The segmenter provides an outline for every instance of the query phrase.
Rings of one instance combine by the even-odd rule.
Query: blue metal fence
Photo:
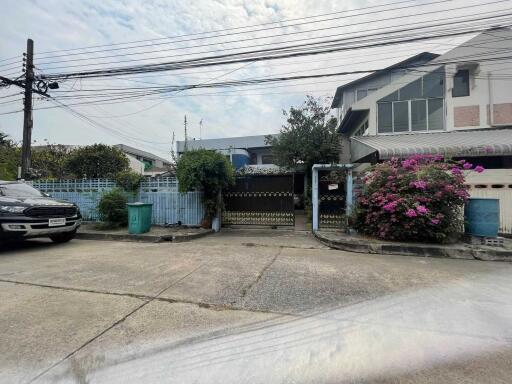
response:
[[[142,182],[138,192],[134,195],[129,197],[129,201],[141,201],[153,204],[152,224],[159,224],[176,223],[180,221],[186,225],[199,225],[204,215],[204,209],[201,192],[178,193],[178,181],[174,178],[161,178]],[[33,181],[32,185],[41,191],[49,194],[53,197],[73,202],[79,206],[85,221],[99,221],[97,205],[103,194],[115,188],[116,184],[114,180],[106,179],[82,179],[80,180],[47,180]]]

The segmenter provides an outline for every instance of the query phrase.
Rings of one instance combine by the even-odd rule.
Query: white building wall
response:
[[[144,174],[144,163],[138,160],[134,157],[132,155],[126,154],[127,157],[129,161],[129,166],[131,170],[141,175]]]
[[[385,96],[440,66],[434,63],[450,63],[445,66],[445,108],[444,113],[446,130],[475,129],[512,125],[512,97],[510,75],[512,64],[509,53],[512,49],[512,31],[505,29],[481,34],[432,61],[431,65],[421,68],[421,72],[409,73],[374,92],[371,96],[363,99],[352,105],[354,110],[369,109],[369,135],[377,135],[377,100]],[[452,98],[453,76],[457,70],[465,67],[470,68],[470,96]],[[491,120],[491,110],[493,111]]]

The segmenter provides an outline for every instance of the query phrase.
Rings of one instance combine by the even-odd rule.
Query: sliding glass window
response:
[[[445,74],[444,69],[441,68],[422,77],[408,84],[389,95],[379,100],[377,107],[378,133],[396,133],[430,131],[444,130],[444,82]]]

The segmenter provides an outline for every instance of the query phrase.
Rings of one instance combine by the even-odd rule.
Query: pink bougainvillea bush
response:
[[[354,213],[354,227],[361,233],[378,237],[382,239],[429,242],[444,242],[460,232],[463,222],[461,210],[469,195],[464,182],[464,173],[469,171],[482,172],[484,167],[474,165],[466,161],[445,161],[441,156],[417,155],[404,160],[395,159],[373,166],[363,179],[364,186],[359,192],[356,209]]]

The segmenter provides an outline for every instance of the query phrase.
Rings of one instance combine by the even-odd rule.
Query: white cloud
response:
[[[2,37],[0,48],[0,59],[11,57],[24,51],[26,37],[32,37],[35,41],[36,55],[41,52],[172,36],[245,26],[381,4],[378,0],[352,0],[343,2],[331,0],[216,0],[173,1],[161,0],[144,1],[92,0],[7,0],[0,17],[0,30]],[[61,109],[35,110],[33,137],[39,141],[45,138],[53,142],[72,144],[83,144],[96,142],[115,143],[123,142],[163,155],[167,155],[171,131],[176,131],[178,139],[183,137],[183,115],[187,115],[190,124],[189,135],[199,137],[199,120],[204,122],[203,138],[277,132],[283,123],[282,109],[301,103],[307,93],[313,91],[317,94],[333,95],[336,87],[352,77],[299,81],[287,84],[276,84],[235,89],[202,89],[180,93],[161,103],[157,99],[118,104],[75,107],[79,111],[112,130],[142,140],[122,138],[108,130],[94,128]],[[232,43],[193,48],[211,40],[199,40],[140,48],[140,50],[171,48],[179,50],[148,53],[140,56],[149,62],[186,58],[185,53],[246,47],[251,48],[260,44],[281,42],[296,43],[307,38],[356,32],[361,33],[368,29],[403,24],[391,18],[403,15],[404,10],[386,13],[340,19],[325,23],[256,32],[251,35],[237,35],[221,38],[216,41],[236,40]],[[447,50],[450,46],[433,41],[401,47],[389,47],[371,51],[357,51],[323,56],[253,63],[218,80],[268,76],[306,70],[297,74],[378,68],[392,63],[424,50]],[[163,84],[181,84],[205,82],[242,66],[238,65],[197,69],[185,74],[169,73],[139,77],[138,80]],[[139,86],[143,84],[125,80],[108,80],[97,79],[79,82],[69,81],[62,84],[62,88]],[[0,129],[7,132],[17,139],[21,139],[22,117],[18,115],[0,115]],[[372,24],[347,27],[341,32],[335,29],[280,37],[280,33],[351,24],[358,21],[369,21],[386,16],[391,20]],[[420,12],[479,3],[477,0],[458,0],[445,4],[438,4],[423,8]],[[37,64],[45,61],[74,59],[78,56],[40,59],[36,56],[35,64],[45,72],[51,72],[48,68],[76,63]],[[128,60],[130,56],[118,58],[98,58],[92,61],[79,63],[95,64],[105,61]],[[22,107],[16,104],[0,105],[0,113]],[[266,35],[278,35],[272,39],[244,41],[247,37],[261,37]],[[402,22],[432,20],[432,16],[412,17]],[[106,118],[100,116],[115,116],[133,113],[144,109],[148,110],[130,116]],[[36,100],[36,107],[52,105],[48,102]],[[486,12],[504,5],[496,5],[483,8]],[[96,55],[116,54],[121,51],[112,51]],[[450,39],[448,43],[453,44],[462,39]],[[0,96],[12,92],[1,90]],[[225,94],[204,96],[209,93]]]

